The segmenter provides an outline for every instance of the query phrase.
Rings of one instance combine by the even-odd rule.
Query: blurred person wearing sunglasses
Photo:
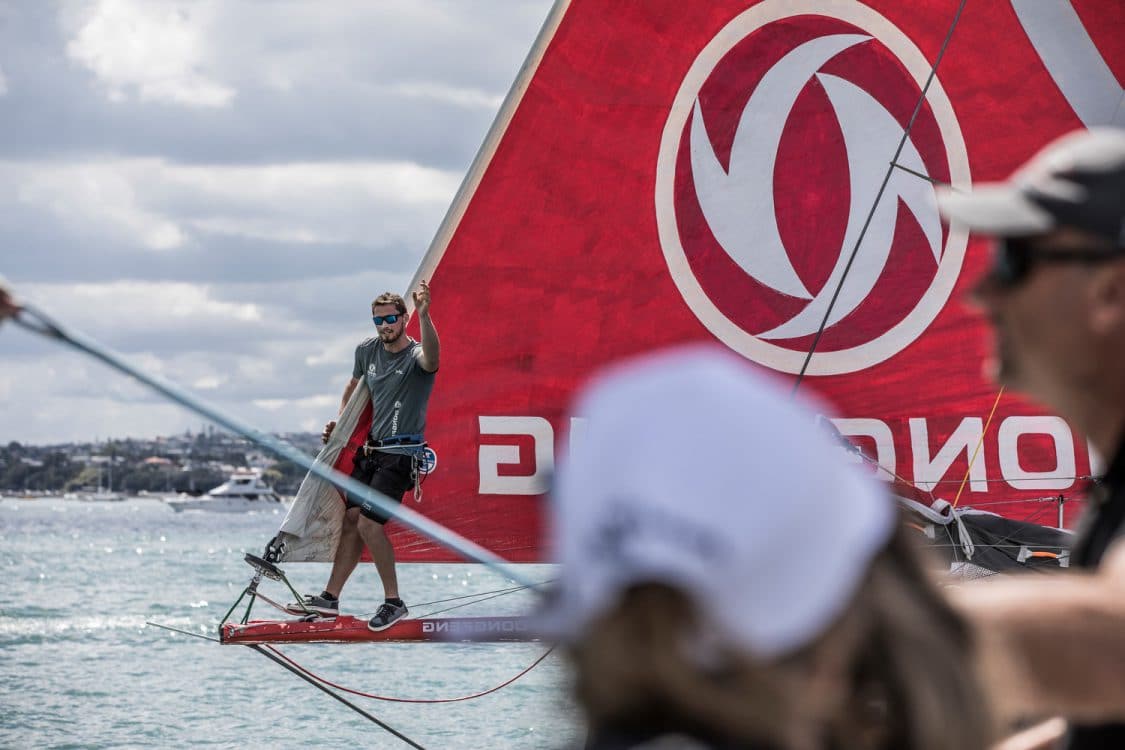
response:
[[[424,279],[412,294],[422,341],[412,339],[404,333],[409,317],[403,297],[387,291],[372,302],[371,312],[377,335],[361,343],[356,349],[352,377],[345,388],[340,407],[341,414],[356,387],[363,383],[370,391],[373,412],[371,429],[366,443],[357,453],[352,477],[397,502],[417,485],[419,451],[423,448],[427,406],[439,365],[440,343],[430,314],[431,290]],[[303,602],[289,603],[287,610],[298,615],[310,611],[327,616],[337,616],[341,590],[358,564],[365,544],[369,550],[384,588],[384,601],[367,625],[372,630],[384,630],[409,613],[398,588],[393,547],[383,529],[389,517],[374,509],[360,508],[360,499],[348,494],[345,516],[328,583],[322,593],[303,596]],[[337,423],[333,420],[326,425],[322,438],[326,443]]]
[[[562,642],[573,666],[575,695],[588,727],[586,750],[690,749],[829,750],[982,750],[992,732],[987,709],[972,669],[971,631],[939,593],[890,496],[848,462],[837,442],[816,424],[817,409],[738,357],[716,347],[695,345],[672,349],[615,367],[586,390],[574,412],[589,422],[560,468],[551,496],[551,535],[558,585],[539,617],[541,632]],[[681,435],[704,436],[677,442],[675,461],[668,460],[669,424]]]
[[[991,375],[1000,383],[1025,393],[1056,411],[1087,437],[1110,467],[1092,496],[1072,551],[1071,563],[1082,572],[1063,578],[991,581],[963,587],[954,593],[967,616],[979,626],[983,643],[981,664],[998,706],[1009,715],[1063,715],[1073,723],[1061,746],[1074,750],[1106,747],[1125,748],[1125,724],[1101,723],[1125,720],[1125,544],[1118,542],[1125,532],[1125,130],[1102,128],[1068,134],[1045,148],[1004,183],[978,186],[969,194],[945,190],[938,194],[943,215],[975,233],[994,238],[993,263],[973,292],[995,331]]]

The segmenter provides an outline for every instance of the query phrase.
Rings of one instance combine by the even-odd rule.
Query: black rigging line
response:
[[[51,321],[29,306],[23,306],[12,319],[14,323],[31,332],[47,337],[65,341],[66,337],[62,330]]]
[[[425,748],[392,727],[318,682],[265,649],[258,645],[248,645],[248,647],[260,653],[342,703],[389,733],[397,737],[409,745],[420,750],[425,750]],[[220,642],[219,639],[150,621],[147,625],[209,641]]]
[[[476,603],[507,594],[527,590],[532,587],[524,585],[484,592],[480,592],[410,605],[419,608],[428,606],[467,599],[475,599],[471,602],[468,602],[465,606]],[[536,585],[542,586],[546,586],[554,583],[553,578]],[[432,615],[428,614],[415,617],[427,617]]]
[[[247,646],[268,658],[335,699],[409,745],[420,750],[425,750],[424,747],[379,719],[320,683],[303,673],[280,658],[258,645]]]
[[[500,592],[481,598],[433,611],[420,616],[423,617],[432,617],[439,614],[470,606],[503,596],[510,592]]]
[[[221,643],[220,639],[205,635],[158,623],[150,621],[146,621],[146,625],[189,636],[218,643]]]
[[[890,163],[892,168],[896,168],[935,185],[947,185],[947,183],[937,180],[929,176],[900,164],[896,160]]]
[[[972,479],[971,481],[981,483],[1010,483],[1014,481],[1050,481],[1055,482],[1068,481],[1072,484],[1079,481],[1097,481],[1098,475],[1046,475],[1038,476],[1015,478],[1005,477],[983,478]],[[915,486],[926,485],[951,484],[958,484],[963,480],[957,478],[930,480],[918,480]],[[1041,491],[1047,491],[1051,488],[1045,488]],[[879,468],[886,470],[880,464]],[[1068,487],[1058,489],[1070,489]],[[1049,497],[1057,497],[1057,494]]]
[[[967,0],[961,0],[957,11],[921,92],[918,100],[905,129],[870,210],[867,216],[839,281],[835,289],[825,314],[796,379],[792,391],[794,395],[799,388],[840,293],[856,257],[874,214],[881,200],[886,187],[915,121],[925,100],[930,85],[935,77],[937,68],[944,55]]]

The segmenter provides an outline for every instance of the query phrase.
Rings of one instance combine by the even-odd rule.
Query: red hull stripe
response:
[[[406,619],[385,630],[376,632],[368,629],[365,619],[349,616],[305,622],[298,620],[254,620],[245,624],[227,623],[222,626],[220,634],[221,642],[227,644],[322,643],[375,642],[525,641],[538,640],[531,630],[528,618],[522,616]]]

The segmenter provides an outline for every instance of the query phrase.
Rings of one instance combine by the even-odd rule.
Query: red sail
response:
[[[1061,495],[1078,501],[1091,468],[1085,441],[1043,408],[997,390],[981,373],[990,348],[988,328],[964,299],[989,258],[987,245],[937,221],[931,183],[961,186],[1004,177],[1050,139],[1077,127],[1123,122],[1121,81],[1125,80],[1125,10],[1118,0],[970,3],[930,0],[712,2],[575,0],[559,4],[548,22],[417,275],[431,280],[443,351],[426,434],[438,455],[437,470],[425,481],[421,512],[514,561],[540,561],[543,493],[555,460],[575,432],[564,416],[572,393],[594,370],[615,359],[666,344],[719,340],[761,366],[794,378],[828,315],[800,388],[817,392],[835,407],[836,426],[896,475],[940,496],[960,503],[1051,523],[1057,506],[1036,499]],[[395,542],[401,560],[453,559],[428,541],[398,529]],[[667,425],[668,461],[675,461],[678,441],[708,439]],[[842,268],[857,245],[856,259],[841,285]]]

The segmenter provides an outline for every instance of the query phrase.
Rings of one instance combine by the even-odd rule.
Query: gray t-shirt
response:
[[[373,405],[373,418],[370,436],[375,441],[399,435],[424,434],[427,405],[433,386],[435,374],[423,369],[419,360],[423,353],[422,345],[411,338],[409,346],[397,353],[391,354],[386,351],[380,339],[376,337],[365,341],[356,348],[353,378],[363,379],[370,392]]]

